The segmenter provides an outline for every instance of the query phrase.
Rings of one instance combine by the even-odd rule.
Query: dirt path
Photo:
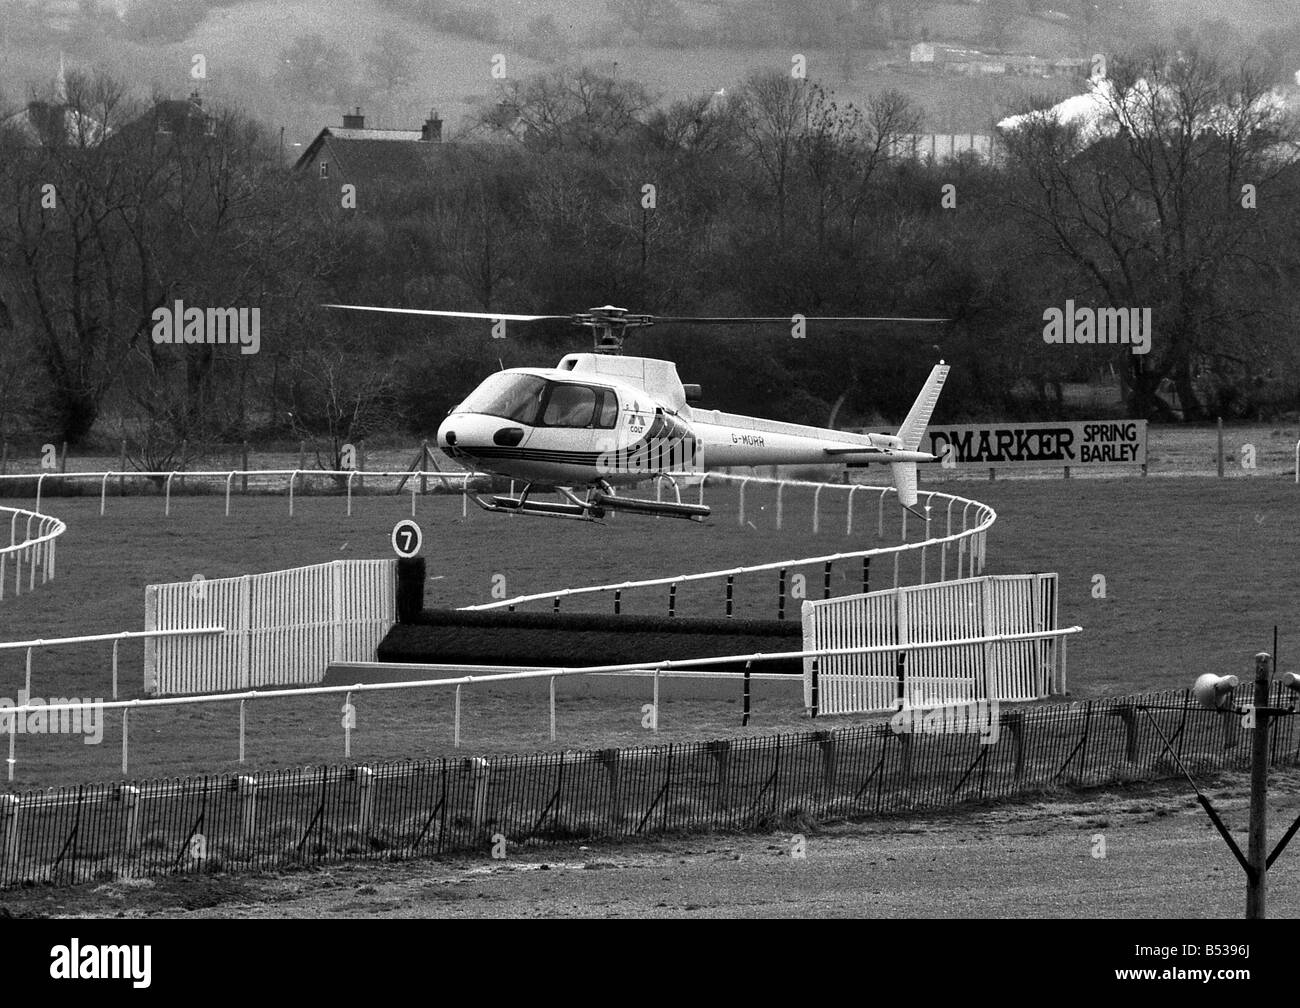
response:
[[[904,820],[832,826],[805,836],[805,858],[792,857],[792,834],[684,838],[639,845],[564,845],[506,857],[334,866],[318,871],[243,878],[170,879],[6,895],[0,904],[8,913],[72,916],[291,918],[315,917],[404,918],[443,917],[977,917],[1240,918],[1245,904],[1243,874],[1184,786],[1109,791]],[[1287,851],[1270,872],[1270,917],[1300,917],[1300,849]],[[1273,843],[1300,810],[1300,772],[1275,777],[1271,805]],[[1243,782],[1233,781],[1208,791],[1244,849],[1247,806]]]

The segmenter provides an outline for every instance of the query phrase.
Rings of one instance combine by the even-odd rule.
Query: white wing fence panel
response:
[[[909,586],[825,600],[803,602],[803,650],[888,646],[888,651],[848,655],[827,655],[817,659],[817,707],[819,714],[882,712],[913,706],[971,703],[982,700],[1014,701],[1040,699],[1065,689],[1065,655],[1063,638],[969,641],[979,638],[1057,631],[1057,574],[1044,573],[977,577],[941,583]],[[805,658],[805,705],[813,707],[813,658]],[[966,641],[945,647],[914,648],[910,645],[948,642]]]
[[[264,574],[147,586],[145,629],[225,626],[227,632],[202,638],[150,638],[145,645],[145,689],[148,694],[178,695],[248,689],[262,686],[317,684],[331,662],[371,660],[379,642],[395,620],[395,560],[345,560]]]

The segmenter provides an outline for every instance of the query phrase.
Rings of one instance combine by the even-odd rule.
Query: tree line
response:
[[[266,125],[237,110],[207,110],[204,129],[163,131],[119,83],[101,75],[70,76],[64,118],[40,146],[14,130],[0,131],[0,437],[85,444],[127,437],[153,467],[217,441],[310,437],[333,464],[343,443],[384,432],[428,437],[448,408],[498,366],[551,365],[562,353],[586,348],[584,333],[563,323],[508,324],[506,339],[492,339],[488,325],[352,315],[320,308],[330,302],[562,315],[609,303],[656,315],[949,317],[944,326],[808,324],[802,339],[789,327],[655,327],[637,332],[627,352],[676,360],[685,380],[703,383],[708,406],[819,424],[875,424],[900,418],[935,359],[955,365],[942,404],[944,420],[1070,416],[1069,385],[1103,380],[1120,384],[1123,414],[1160,420],[1268,417],[1300,408],[1296,329],[1300,316],[1300,171],[1294,121],[1270,99],[1269,76],[1192,50],[1112,59],[1095,122],[1068,124],[1043,115],[1010,135],[994,163],[972,155],[936,165],[905,152],[922,119],[905,94],[884,91],[859,108],[785,72],[755,73],[724,93],[663,104],[634,82],[575,67],[503,83],[426,174],[360,180],[352,206],[320,178],[287,170]],[[176,303],[260,308],[260,352],[246,355],[235,345],[157,343],[150,335],[155,310]],[[1066,305],[1151,309],[1151,352],[1121,346],[1046,343],[1044,317]]]

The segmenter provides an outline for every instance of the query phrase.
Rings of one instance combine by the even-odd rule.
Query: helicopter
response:
[[[700,386],[681,382],[674,362],[621,354],[628,330],[663,323],[706,325],[809,322],[881,322],[944,323],[942,318],[835,317],[694,317],[641,315],[609,304],[572,315],[488,313],[357,305],[326,304],[333,309],[493,321],[495,334],[507,322],[568,321],[593,332],[593,352],[566,354],[554,368],[505,368],[483,380],[467,398],[452,408],[436,432],[441,452],[462,464],[524,483],[518,496],[473,497],[480,507],[492,512],[590,520],[604,519],[611,510],[703,522],[711,513],[707,505],[633,498],[617,489],[677,473],[702,472],[705,459],[718,467],[844,462],[888,464],[901,506],[913,510],[917,502],[917,464],[936,461],[938,456],[917,450],[950,368],[943,361],[934,366],[897,434],[860,434],[692,407],[702,399]],[[536,500],[534,493],[556,493],[558,501]]]

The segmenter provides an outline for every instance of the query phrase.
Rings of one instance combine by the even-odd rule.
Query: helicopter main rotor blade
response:
[[[653,322],[710,325],[726,325],[756,323],[777,323],[790,324],[793,316],[767,317],[674,317],[652,316]],[[836,317],[802,316],[804,322],[898,322],[921,323],[946,323],[954,320],[948,318],[884,317],[864,317],[858,316]]]
[[[521,314],[465,312],[371,306],[332,304],[324,304],[323,307],[341,309],[413,315],[527,322],[543,320],[569,320],[572,316],[556,315],[525,315]]]

